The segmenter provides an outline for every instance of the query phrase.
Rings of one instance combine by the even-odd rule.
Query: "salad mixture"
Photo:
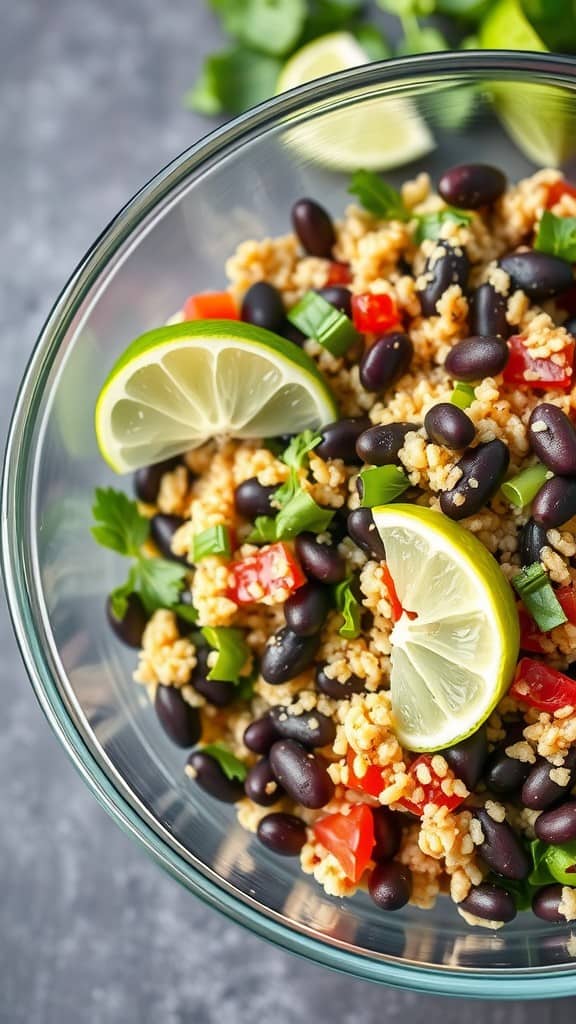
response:
[[[227,262],[228,290],[191,295],[169,324],[134,340],[113,368],[97,400],[96,429],[102,454],[117,473],[133,472],[135,501],[111,487],[96,490],[95,539],[131,560],[127,578],[108,598],[108,619],[118,638],[140,650],[134,679],[147,689],[161,725],[173,742],[191,751],[185,769],[192,786],[235,806],[239,822],[276,854],[296,857],[330,896],[349,896],[363,887],[382,911],[433,906],[439,893],[448,893],[468,923],[498,928],[526,908],[547,921],[576,920],[576,387],[572,386],[576,327],[576,190],[554,169],[512,185],[494,166],[471,164],[448,169],[434,190],[426,173],[396,189],[371,171],[355,172],[349,190],[356,200],[337,222],[317,202],[303,197],[291,207],[292,231],[281,237],[244,241]]]

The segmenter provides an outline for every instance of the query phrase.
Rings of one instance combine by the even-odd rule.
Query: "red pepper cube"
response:
[[[230,565],[229,570],[231,581],[226,595],[238,605],[257,603],[272,598],[272,603],[282,602],[292,593],[306,582],[306,577],[288,545],[280,542],[262,547],[258,552]],[[274,594],[279,591],[278,602],[274,601]]]
[[[408,774],[413,779],[415,786],[413,798],[403,798],[398,802],[403,808],[418,816],[422,816],[425,806],[431,803],[438,807],[445,807],[450,811],[455,810],[467,797],[445,791],[456,778],[453,772],[448,768],[445,776],[441,778],[437,775],[432,766],[434,754],[422,754],[410,766]],[[425,777],[424,782],[419,776]]]
[[[329,268],[326,284],[327,286],[344,285],[348,285],[352,279],[352,275],[349,263],[345,263],[336,261],[330,261]]]
[[[366,292],[358,294],[352,296],[352,314],[355,327],[362,333],[384,333],[399,324],[399,315],[394,301],[388,294],[374,294]]]
[[[555,591],[555,595],[570,623],[576,626],[576,593],[572,585],[561,587]]]
[[[376,765],[369,765],[364,775],[358,777],[354,771],[355,751],[349,748],[347,756],[348,779],[347,783],[347,787],[356,791],[361,792],[372,797],[377,798],[386,785],[385,777],[386,771]]]
[[[522,658],[518,664],[515,678],[509,692],[511,696],[520,702],[544,712],[553,713],[568,706],[576,708],[576,682],[563,673],[547,665],[543,662],[530,658]]]
[[[520,650],[534,653],[543,653],[542,641],[546,639],[546,634],[541,632],[532,618],[528,613],[523,606],[519,606],[518,611],[520,630]]]
[[[536,359],[531,356],[522,336],[516,335],[508,339],[509,355],[509,360],[503,372],[504,381],[508,384],[516,386],[548,389],[569,390],[572,385],[575,342],[570,340],[561,352],[555,354],[554,359]]]
[[[338,861],[346,877],[354,883],[358,883],[370,861],[375,842],[373,818],[370,808],[364,803],[352,807],[348,814],[338,813],[329,815],[315,823],[313,831],[316,838]]]
[[[210,292],[200,293],[189,296],[185,303],[183,313],[185,321],[205,319],[219,319],[240,320],[239,314],[233,299],[229,292]]]
[[[546,201],[546,208],[550,209],[566,194],[576,197],[576,187],[563,179],[561,179],[551,184],[548,188],[548,193]]]

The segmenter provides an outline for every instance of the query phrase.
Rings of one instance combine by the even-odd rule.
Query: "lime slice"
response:
[[[375,96],[320,116],[289,130],[284,137],[285,141],[307,159],[336,170],[352,171],[360,167],[372,170],[384,170],[407,163],[424,155],[434,148],[434,140],[413,102],[405,98]],[[369,63],[369,58],[353,36],[346,32],[337,32],[319,38],[301,48],[285,64],[277,84],[277,92],[283,92],[317,78]]]
[[[564,89],[529,82],[508,84],[489,82],[488,86],[492,94],[497,112],[510,136],[524,155],[538,166],[560,166],[574,151],[574,119],[571,96]],[[547,52],[548,49],[528,20],[519,0],[500,0],[482,23],[480,30],[480,42],[483,48]]]
[[[374,519],[386,550],[386,562],[404,610],[417,613],[413,620],[404,612],[391,633],[392,653],[391,694],[399,739],[411,751],[430,751],[445,748],[473,733],[485,720],[507,690],[515,669],[519,646],[518,616],[512,590],[493,557],[472,534],[440,513],[420,506],[394,504],[373,509]]]
[[[194,448],[219,435],[240,438],[264,438],[318,427],[338,417],[334,399],[313,361],[294,344],[266,330],[235,321],[211,320],[176,324],[148,332],[132,342],[114,366],[102,388],[96,404],[95,430],[101,454],[117,473],[128,472]]]

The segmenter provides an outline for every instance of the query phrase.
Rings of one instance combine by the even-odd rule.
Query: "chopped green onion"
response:
[[[192,539],[191,556],[191,560],[196,563],[209,556],[224,556],[229,558],[232,554],[230,532],[228,527],[219,523],[218,525],[210,527],[199,533],[194,535]]]
[[[339,630],[339,635],[348,639],[353,639],[359,636],[361,632],[361,627],[362,605],[357,599],[351,586],[353,577],[348,577],[334,587],[334,593],[335,603],[338,610],[343,616],[344,621]]]
[[[275,517],[264,516],[260,516],[255,519],[253,528],[246,539],[248,543],[255,544],[266,544],[271,543],[277,540],[276,521]]]
[[[197,610],[190,604],[178,603],[173,606],[172,609],[177,616],[184,621],[193,625],[197,622],[198,614]]]
[[[458,382],[454,382],[454,388],[450,397],[450,402],[460,408],[465,409],[471,405],[475,398],[474,388],[469,384],[465,382]]]
[[[528,468],[502,484],[501,489],[503,495],[514,506],[522,508],[531,503],[547,478],[549,473],[546,467],[540,464]]]
[[[229,780],[237,780],[243,783],[247,775],[247,768],[246,764],[235,756],[226,745],[220,742],[216,742],[211,744],[206,745],[201,748],[202,752],[208,754],[216,760],[224,773]]]
[[[544,858],[547,867],[554,881],[563,885],[576,886],[576,841],[569,841],[558,845],[549,845]]]
[[[522,602],[524,606],[542,632],[546,632],[566,622],[567,618],[557,598],[546,573],[538,561],[526,567],[511,581]]]
[[[217,652],[217,659],[208,674],[208,679],[214,679],[238,684],[241,672],[249,658],[250,652],[242,629],[230,627],[218,627],[204,626],[201,632],[210,647]]]
[[[357,341],[361,338],[350,318],[336,309],[325,299],[313,291],[308,291],[300,300],[287,314],[287,319],[309,337],[314,338],[333,355],[341,356]]]
[[[410,481],[401,468],[392,465],[377,467],[369,467],[361,470],[359,477],[361,482],[361,506],[370,508],[389,503],[402,494],[410,485]]]

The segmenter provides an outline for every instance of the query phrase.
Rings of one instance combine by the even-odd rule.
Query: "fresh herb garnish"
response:
[[[567,618],[557,598],[546,573],[538,561],[528,566],[524,567],[519,574],[512,579],[512,584],[521,599],[526,610],[534,620],[541,631],[546,632],[566,622]]]
[[[90,531],[99,544],[133,560],[126,582],[113,590],[110,596],[113,614],[121,620],[126,613],[128,597],[133,593],[139,594],[148,615],[161,608],[173,608],[178,602],[183,580],[187,571],[186,567],[162,558],[147,558],[140,551],[149,536],[150,527],[149,520],[140,514],[136,502],[132,501],[122,492],[109,488],[96,488],[93,510],[95,524]]]
[[[322,438],[321,434],[312,431],[308,429],[293,437],[285,450],[280,457],[282,461],[292,469],[296,470],[307,466],[309,453],[321,443]]]
[[[546,209],[542,214],[537,235],[534,245],[536,250],[559,257],[569,262],[576,262],[576,217],[558,217]]]
[[[410,485],[409,479],[402,469],[394,465],[367,467],[361,470],[359,477],[361,489],[361,507],[371,508],[380,505],[388,504],[403,493]]]
[[[230,531],[228,527],[222,524],[219,524],[208,528],[193,536],[191,554],[192,561],[196,563],[209,556],[223,556],[229,558],[231,555],[231,544]]]
[[[375,173],[367,170],[359,170],[353,174],[348,192],[358,198],[362,206],[369,212],[381,219],[406,221],[410,219],[411,213],[406,207],[399,192]]]
[[[276,56],[281,56],[289,52],[298,41],[303,29],[307,13],[307,5],[305,0],[209,0],[210,5],[220,19],[224,31],[250,49]]]
[[[247,775],[247,767],[244,762],[238,758],[222,742],[216,742],[202,747],[201,751],[215,759],[228,779],[243,782]]]
[[[276,541],[290,539],[305,531],[321,533],[329,526],[334,514],[333,510],[323,508],[316,503],[310,494],[301,487],[297,471],[307,468],[309,454],[322,440],[321,435],[308,429],[292,438],[288,446],[280,457],[284,463],[290,467],[290,476],[274,493],[273,497],[279,511],[276,517],[262,516],[256,518],[253,529],[247,539],[251,543],[271,543]]]
[[[361,339],[351,319],[345,314],[338,310],[320,295],[313,291],[308,291],[287,313],[287,319],[308,337],[313,338],[333,355],[338,357],[344,355],[353,344]]]
[[[359,636],[361,632],[362,605],[358,600],[353,590],[354,577],[348,577],[334,587],[334,598],[337,609],[342,615],[344,620],[339,629],[339,635],[348,639],[353,639]]]
[[[415,242],[419,244],[425,239],[436,239],[440,236],[442,227],[447,223],[465,226],[471,222],[472,216],[466,212],[453,207],[449,207],[434,212],[418,215],[417,225],[415,230],[414,237]]]
[[[201,631],[204,638],[210,647],[217,652],[217,657],[208,674],[208,679],[214,679],[238,684],[244,667],[249,659],[250,652],[243,629],[231,627],[220,627],[204,626]]]

